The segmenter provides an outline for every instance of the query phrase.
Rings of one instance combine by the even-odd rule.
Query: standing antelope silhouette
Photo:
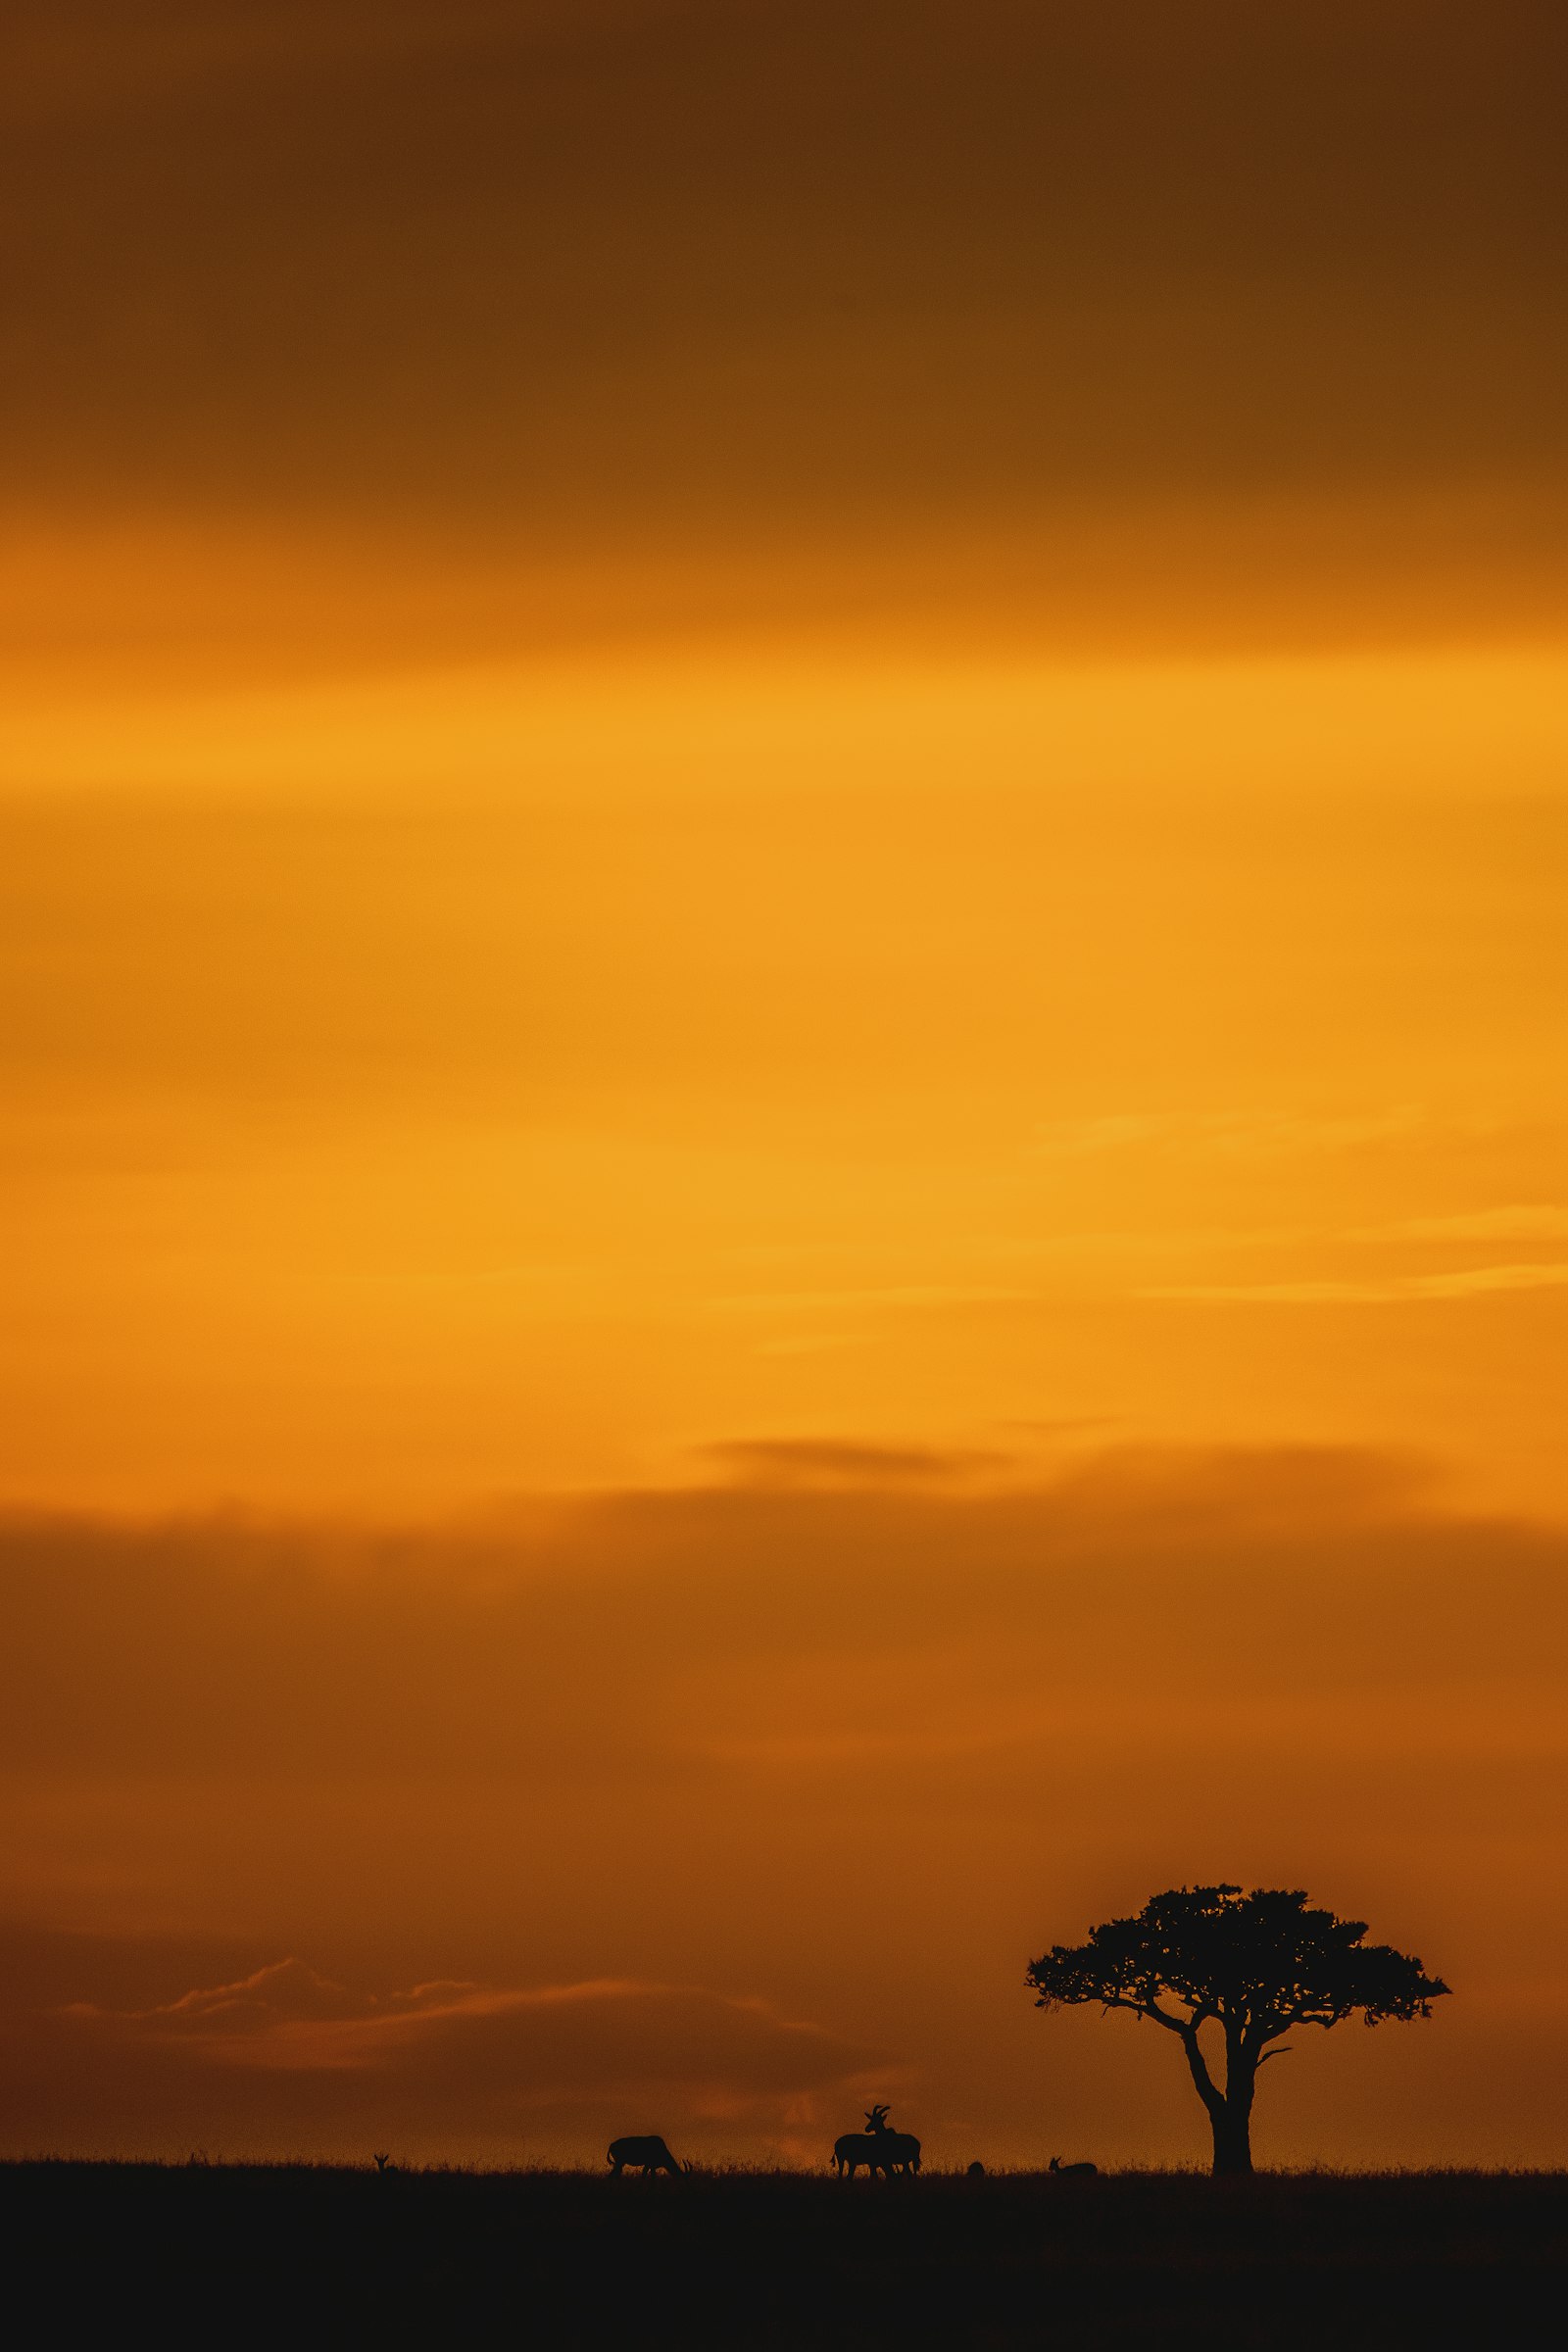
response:
[[[835,2143],[832,2162],[838,2175],[852,2177],[861,2164],[871,2173],[891,2178],[898,2174],[918,2174],[920,2167],[920,2141],[911,2134],[892,2131],[887,2123],[888,2107],[882,2102],[866,2112],[866,2132],[844,2134]]]

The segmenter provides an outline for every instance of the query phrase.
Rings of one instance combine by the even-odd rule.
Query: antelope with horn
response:
[[[859,2165],[888,2179],[898,2174],[917,2174],[920,2166],[920,2141],[912,2135],[892,2131],[887,2123],[887,2103],[879,2103],[866,2113],[866,2132],[842,2135],[835,2144],[833,2162],[838,2175],[852,2177]]]

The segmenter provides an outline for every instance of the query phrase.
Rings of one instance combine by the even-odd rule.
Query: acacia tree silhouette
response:
[[[1257,2070],[1280,2050],[1282,2036],[1298,2026],[1334,2027],[1359,2011],[1368,2025],[1430,2017],[1432,2000],[1450,1991],[1441,1980],[1426,1977],[1419,1962],[1386,1945],[1365,1946],[1366,1924],[1341,1920],[1327,1910],[1308,1909],[1305,1892],[1219,1886],[1171,1890],[1152,1898],[1138,1915],[1097,1926],[1080,1947],[1055,1946],[1026,1971],[1040,2007],[1097,2003],[1150,2018],[1180,2037],[1192,2079],[1211,2122],[1215,2176],[1251,2173],[1250,2119]],[[1211,2077],[1199,2034],[1211,2021],[1221,2027],[1226,2054],[1223,2088]]]

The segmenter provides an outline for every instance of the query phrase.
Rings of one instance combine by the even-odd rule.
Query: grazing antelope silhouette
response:
[[[1094,2162],[1084,2161],[1063,2165],[1056,2156],[1050,2160],[1049,2170],[1051,2174],[1062,2177],[1098,2177],[1098,2167]]]
[[[662,2171],[677,2177],[692,2170],[691,2164],[682,2165],[675,2159],[662,2136],[657,2135],[624,2135],[610,2143],[608,2158],[613,2176],[617,2177],[627,2168],[640,2170],[645,2178],[651,2173]]]
[[[887,2121],[888,2108],[884,2102],[867,2111],[865,2132],[845,2134],[835,2142],[833,2162],[836,2173],[852,2178],[859,2165],[888,2179],[899,2173],[914,2174],[920,2169],[920,2142],[913,2135],[890,2130]]]

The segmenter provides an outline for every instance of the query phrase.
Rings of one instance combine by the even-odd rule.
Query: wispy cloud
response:
[[[761,1486],[886,1486],[921,1485],[970,1479],[1008,1468],[1013,1456],[990,1449],[906,1446],[820,1439],[731,1440],[702,1448],[703,1458],[732,1473],[744,1483]]]
[[[1018,1303],[1026,1301],[1034,1295],[1026,1290],[989,1285],[910,1284],[829,1290],[775,1291],[719,1296],[708,1301],[710,1311],[723,1314],[770,1313],[779,1311],[811,1312],[936,1310],[972,1305]]]
[[[170,2002],[132,2011],[76,2002],[57,2012],[62,2025],[122,2046],[180,2048],[196,2063],[294,2075],[385,2074],[462,2082],[488,2065],[510,2075],[514,2098],[587,2087],[616,2077],[725,2085],[729,2094],[806,2090],[852,2076],[868,2055],[822,2027],[786,2016],[764,1997],[619,1977],[514,1987],[442,1980],[384,1995],[351,1989],[292,1957],[267,1964],[234,1983],[193,1989]]]
[[[1443,1242],[1451,1240],[1568,1239],[1568,1208],[1552,1204],[1515,1204],[1450,1215],[1415,1218],[1350,1229],[1347,1238],[1362,1241]]]
[[[1327,1114],[1242,1109],[1205,1112],[1131,1112],[1037,1122],[1030,1149],[1036,1156],[1072,1157],[1150,1148],[1201,1156],[1282,1157],[1297,1153],[1332,1152],[1408,1137],[1430,1125],[1429,1115],[1420,1105],[1400,1104],[1366,1111]]]
[[[1531,1291],[1568,1286],[1568,1262],[1533,1262],[1480,1267],[1449,1272],[1362,1279],[1309,1279],[1249,1284],[1196,1284],[1151,1287],[1133,1295],[1146,1299],[1280,1304],[1398,1303],[1459,1299],[1498,1293]]]
[[[757,1342],[754,1350],[757,1355],[792,1356],[821,1353],[865,1345],[864,1333],[824,1333],[797,1332],[775,1336]]]

